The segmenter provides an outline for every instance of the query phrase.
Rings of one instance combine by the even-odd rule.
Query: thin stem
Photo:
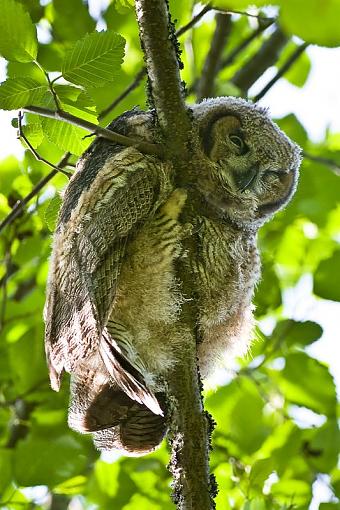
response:
[[[0,225],[0,232],[7,226],[11,224],[20,214],[23,210],[26,204],[33,198],[38,195],[39,191],[58,173],[60,169],[66,166],[71,153],[66,153],[61,160],[58,165],[57,164],[58,169],[54,169],[41,180],[32,190],[28,195],[21,200],[16,203],[11,212],[3,220]]]
[[[53,82],[50,79],[49,75],[45,70],[39,63],[38,61],[34,60],[34,62],[39,68],[43,73],[46,79],[51,93],[57,110],[59,111],[61,108],[59,99],[55,91],[53,86]]]
[[[209,3],[196,15],[185,25],[176,31],[176,37],[180,37],[182,35],[190,29],[194,27],[203,16],[208,12],[213,9],[212,5],[213,4]]]
[[[36,106],[27,106],[21,109],[26,112],[32,113],[57,120],[62,120],[82,128],[106,139],[110,140],[115,143],[125,146],[132,146],[144,153],[158,155],[156,156],[163,157],[163,149],[161,145],[157,144],[153,144],[130,138],[90,122],[84,119],[82,119],[62,110],[58,111],[54,111],[49,109]]]
[[[219,71],[231,65],[238,56],[258,37],[271,25],[274,21],[268,18],[268,20],[262,24],[248,36],[237,46],[220,62],[218,70]],[[200,79],[195,79],[191,86],[190,86],[188,90],[188,94],[193,93],[196,89]]]
[[[136,89],[146,75],[146,69],[144,66],[137,74],[134,80],[110,105],[99,113],[98,118],[100,120],[101,120],[107,115],[122,101],[135,89]]]
[[[305,42],[296,48],[296,49],[277,72],[276,74],[263,88],[253,99],[255,102],[259,101],[274,85],[292,66],[309,45],[310,44]]]
[[[42,162],[67,176],[69,179],[72,175],[72,174],[55,165],[41,156],[39,154],[36,150],[31,144],[25,135],[23,131],[22,121],[23,115],[21,111],[19,111],[18,116],[18,138],[24,140],[28,147],[31,152],[37,160]]]
[[[240,11],[231,9],[225,9],[218,7],[214,8],[218,13],[219,12],[227,14],[237,14],[249,17],[255,18],[262,22],[263,21],[267,22],[269,21],[274,22],[276,18],[266,17],[267,16],[258,15],[250,13],[244,11]]]

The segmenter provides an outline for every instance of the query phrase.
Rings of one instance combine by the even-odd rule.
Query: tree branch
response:
[[[39,182],[26,197],[16,203],[11,212],[5,218],[0,224],[0,232],[7,226],[12,223],[20,214],[23,210],[25,206],[33,197],[37,195],[42,188],[58,173],[60,168],[62,168],[67,165],[68,160],[70,156],[70,153],[66,153],[56,167]]]
[[[174,34],[169,28],[170,21],[166,4],[164,0],[136,0],[136,9],[140,32],[142,47],[145,53],[145,58],[152,98],[156,108],[159,125],[166,141],[167,147],[171,154],[182,153],[188,137],[188,133],[191,128],[184,101],[179,73],[178,57],[174,48]]]
[[[148,154],[154,154],[160,157],[163,157],[163,149],[161,145],[157,144],[153,144],[130,138],[90,122],[84,119],[82,119],[62,110],[56,111],[36,106],[27,106],[21,109],[23,111],[58,120],[61,120],[82,128],[113,142],[125,146],[131,146],[135,147],[142,152]]]
[[[183,339],[181,355],[167,378],[169,391],[170,419],[170,438],[172,449],[170,468],[174,478],[173,483],[174,499],[179,510],[209,510],[214,506],[211,500],[208,457],[209,442],[207,421],[202,406],[200,379],[198,375],[196,356],[197,304],[193,298],[194,288],[191,272],[185,264],[184,260],[179,260],[178,274],[186,300],[183,306],[177,332]],[[189,172],[196,171],[193,167],[192,156],[189,152],[188,142],[191,138],[191,124],[185,107],[179,73],[178,55],[176,55],[177,43],[174,37],[165,0],[136,0],[136,7],[142,45],[145,55],[152,95],[159,123],[167,149],[167,156],[172,162],[176,173],[175,180],[177,186],[185,183]],[[195,251],[195,244],[191,238],[183,240],[183,248],[188,254],[188,258]],[[193,221],[190,215],[190,200],[182,216],[183,223]]]
[[[231,15],[218,13],[215,15],[216,27],[211,43],[203,68],[201,78],[198,85],[197,100],[200,101],[204,98],[213,96],[215,78],[219,68],[221,56],[226,42],[232,28],[231,21]]]
[[[271,35],[263,44],[257,53],[248,60],[232,79],[231,82],[240,89],[246,93],[249,89],[266,70],[276,62],[282,50],[289,40],[288,36],[282,31],[280,27],[277,27],[275,31]]]
[[[134,90],[138,87],[144,77],[147,73],[146,67],[143,67],[137,74],[134,80],[114,101],[106,108],[100,112],[97,119],[101,120],[107,115],[122,101]],[[192,18],[192,20],[182,27],[176,32],[176,36],[179,37],[193,27],[206,13],[212,9],[211,2],[202,8],[202,9],[197,15]]]
[[[263,88],[253,99],[254,103],[255,102],[259,101],[273,86],[291,67],[308,46],[310,44],[305,42],[296,48],[296,49],[277,72],[276,74]]]

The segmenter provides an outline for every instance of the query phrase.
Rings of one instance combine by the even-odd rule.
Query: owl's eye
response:
[[[277,179],[285,176],[286,174],[286,172],[279,170],[275,171],[269,170],[265,172],[264,171],[264,176],[267,177],[273,178]]]
[[[247,153],[248,149],[243,139],[238,135],[234,134],[230,134],[229,137],[230,141],[237,147],[241,154]]]

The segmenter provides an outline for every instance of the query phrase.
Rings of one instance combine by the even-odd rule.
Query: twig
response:
[[[198,85],[197,100],[200,101],[204,98],[211,97],[213,93],[215,78],[219,68],[221,56],[226,42],[231,30],[231,16],[228,14],[217,13],[215,17],[216,23],[216,27],[206,59],[203,68],[201,78]]]
[[[185,25],[176,31],[176,37],[180,37],[182,35],[198,23],[199,20],[208,12],[213,9],[213,7],[211,3],[209,3],[196,15]]]
[[[25,106],[22,110],[26,112],[37,114],[46,117],[58,120],[61,120],[82,128],[117,144],[125,146],[132,146],[145,153],[158,155],[159,157],[163,157],[163,147],[159,144],[153,144],[130,138],[90,122],[84,119],[82,119],[62,110],[56,111],[36,106]]]
[[[100,121],[107,115],[122,101],[134,90],[138,87],[144,77],[147,73],[146,71],[146,67],[143,67],[137,74],[134,80],[114,101],[106,108],[99,113],[98,118]],[[182,27],[176,32],[176,36],[179,37],[193,27],[206,13],[212,9],[210,2],[195,16],[192,19],[192,20]]]
[[[22,121],[23,115],[21,111],[19,111],[18,114],[18,138],[24,140],[31,152],[38,161],[40,161],[62,173],[68,177],[69,179],[72,175],[72,174],[55,165],[41,156],[39,154],[36,150],[31,144],[25,135],[23,131]]]
[[[44,68],[40,65],[38,61],[35,60],[34,62],[37,66],[42,72],[47,80],[48,86],[52,95],[56,108],[58,111],[61,110],[61,107],[59,99],[55,90],[53,86],[53,84],[55,80],[50,80],[49,74],[46,72]]]
[[[253,99],[254,103],[260,100],[273,86],[291,67],[308,46],[310,44],[305,42],[296,48],[292,54],[277,72],[276,74],[263,88]]]
[[[282,50],[287,43],[289,38],[281,29],[282,28],[278,27],[263,44],[257,53],[249,59],[231,80],[232,83],[244,92],[247,92],[249,89],[266,70],[269,67],[276,62]]]
[[[260,35],[270,26],[273,24],[273,20],[268,19],[268,23],[262,24],[247,37],[237,46],[226,57],[220,64],[220,70],[225,68],[231,65],[234,61],[237,56],[243,51]]]
[[[11,431],[10,436],[6,444],[6,448],[14,448],[19,440],[25,438],[29,430],[27,424],[26,424],[35,406],[35,403],[28,403],[21,399],[17,399],[14,404],[14,408],[16,416],[14,422],[11,427]]]
[[[248,36],[237,46],[220,62],[218,70],[219,71],[231,65],[239,54],[243,52],[248,46],[268,28],[274,21],[268,19],[268,23],[264,23],[262,24]],[[198,82],[199,84],[199,79],[197,78],[188,89],[188,95],[192,93],[197,87]]]
[[[213,9],[219,12],[227,14],[237,14],[249,17],[255,18],[262,22],[267,22],[269,21],[274,22],[276,18],[273,18],[265,16],[253,14],[248,12],[221,8],[217,7]]]
[[[4,265],[5,267],[5,273],[1,281],[2,296],[2,300],[0,312],[0,333],[4,327],[5,321],[6,310],[7,300],[7,281],[10,275],[11,257],[11,242],[8,240],[6,240]]]
[[[146,69],[144,66],[137,74],[134,80],[110,105],[99,113],[98,118],[100,120],[101,120],[107,115],[122,101],[136,88],[138,87],[142,80],[146,75]]]
[[[4,220],[0,224],[0,232],[7,226],[12,223],[20,214],[28,202],[37,195],[42,188],[59,172],[59,168],[66,166],[71,153],[66,153],[61,160],[58,165],[57,164],[58,169],[54,169],[41,180],[32,190],[28,195],[21,200],[16,203],[12,210]]]
[[[303,157],[312,161],[314,161],[321,164],[329,167],[335,174],[340,176],[340,164],[339,164],[333,160],[333,159],[320,156],[316,156],[304,151],[303,152]]]

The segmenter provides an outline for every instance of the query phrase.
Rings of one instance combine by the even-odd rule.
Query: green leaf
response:
[[[18,108],[39,103],[44,94],[48,89],[47,85],[44,85],[30,78],[10,78],[0,85],[0,108],[7,110],[19,109]]]
[[[281,3],[280,22],[285,30],[298,36],[305,41],[323,46],[327,46],[332,47],[340,45],[340,34],[338,21],[340,17],[340,2],[337,0],[310,0],[284,0]]]
[[[331,258],[321,261],[314,274],[314,287],[313,289],[315,294],[325,299],[336,301],[340,301],[340,250],[336,250]]]
[[[1,475],[0,480],[0,494],[4,494],[3,493],[5,489],[10,483],[12,479],[12,463],[13,451],[5,448],[0,448],[0,471]]]
[[[339,428],[336,419],[329,419],[324,425],[317,429],[313,429],[307,432],[310,436],[308,439],[308,447],[305,446],[305,454],[308,458],[309,462],[316,471],[323,473],[329,473],[337,464],[339,456],[340,438]]]
[[[321,337],[323,330],[321,326],[315,322],[309,321],[300,322],[292,320],[284,320],[279,322],[278,322],[272,334],[272,339],[274,342],[283,343],[288,347],[296,345],[309,345],[317,340]]]
[[[283,131],[291,138],[297,143],[302,146],[306,144],[308,137],[306,129],[304,127],[294,114],[291,113],[280,119],[277,119],[276,122]]]
[[[304,481],[291,479],[289,480],[282,480],[272,485],[271,490],[272,495],[281,503],[291,505],[291,509],[292,508],[308,504],[311,500],[312,492],[311,485]]]
[[[72,154],[81,155],[91,142],[91,138],[83,138],[89,134],[88,131],[73,125],[53,119],[47,118],[42,118],[42,124],[43,130],[47,138],[60,149],[71,152]]]
[[[262,268],[262,272],[260,281],[255,291],[254,301],[256,308],[255,312],[257,316],[261,316],[278,307],[281,305],[281,296],[280,283],[278,278],[273,268],[273,264],[264,262]]]
[[[61,207],[62,201],[62,200],[58,193],[57,195],[51,199],[48,205],[45,210],[44,214],[46,223],[50,231],[53,232],[55,229],[56,224],[60,207]]]
[[[77,475],[85,468],[87,460],[83,453],[81,444],[73,437],[69,435],[65,435],[60,437],[54,437],[53,440],[32,435],[19,443],[15,451],[14,458],[14,472],[17,483],[22,486],[46,485],[52,487],[57,484],[61,483],[71,477]]]
[[[119,70],[123,59],[125,40],[120,35],[110,31],[105,32],[95,32],[86,36],[81,40],[76,42],[74,46],[67,53],[62,66],[62,73],[64,78],[73,83],[86,87],[102,86],[107,82],[113,81]]]
[[[40,120],[36,115],[33,121],[30,120],[27,124],[23,126],[23,130],[24,134],[30,143],[35,149],[39,146],[42,141],[44,136]],[[23,145],[26,147],[26,143],[22,140]],[[32,118],[33,120],[33,115]]]
[[[258,497],[246,502],[243,508],[243,510],[266,510],[267,507],[266,506],[265,500],[262,498],[258,498]]]
[[[261,459],[254,462],[251,469],[249,479],[249,485],[251,488],[256,487],[262,489],[263,485],[265,481],[275,468],[274,459],[272,458],[267,458],[265,459]]]
[[[340,503],[320,503],[319,508],[319,510],[340,510]]]
[[[326,366],[303,352],[295,352],[287,355],[285,368],[283,369],[282,373],[273,371],[271,375],[276,378],[278,384],[285,397],[292,403],[310,408],[316,412],[330,416],[334,416],[336,405],[336,394],[334,381]]]
[[[20,175],[20,163],[14,156],[10,156],[0,162],[1,187],[1,192],[5,194],[9,194],[12,189],[12,185],[15,178]]]
[[[53,0],[53,3],[47,6],[48,16],[51,22],[53,35],[56,42],[71,41],[75,41],[83,36],[87,33],[92,32],[95,28],[96,22],[90,15],[86,4],[81,0]]]
[[[1,23],[0,38],[0,54],[8,60],[22,62],[31,62],[37,57],[37,43],[36,30],[31,20],[29,15],[24,9],[21,3],[16,2],[13,0],[0,0]]]

